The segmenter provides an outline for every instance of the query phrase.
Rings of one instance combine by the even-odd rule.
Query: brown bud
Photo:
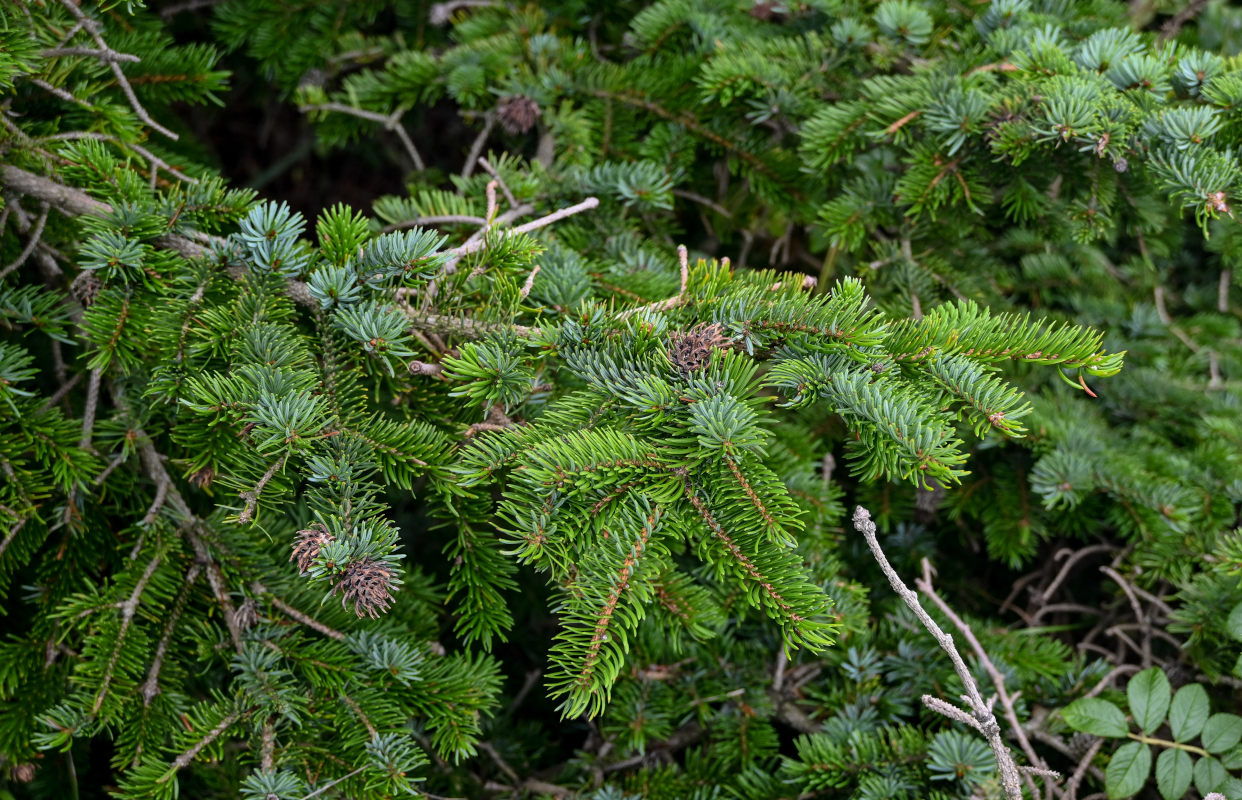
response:
[[[497,107],[497,118],[504,130],[511,134],[524,134],[532,128],[540,116],[541,110],[534,100],[524,95],[517,95],[501,99]]]

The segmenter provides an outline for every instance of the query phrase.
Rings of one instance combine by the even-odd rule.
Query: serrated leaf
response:
[[[1134,719],[1143,733],[1148,734],[1153,732],[1162,724],[1170,706],[1171,687],[1168,679],[1159,667],[1152,667],[1136,674],[1127,684],[1127,696]]]
[[[1114,703],[1098,698],[1081,698],[1063,709],[1062,714],[1067,724],[1073,729],[1102,737],[1121,738],[1126,736],[1128,730],[1125,715]]]
[[[1212,753],[1221,753],[1237,745],[1242,739],[1242,718],[1237,715],[1224,713],[1218,713],[1209,717],[1204,726],[1201,737],[1204,749]]]
[[[1210,708],[1208,696],[1203,686],[1199,684],[1187,684],[1178,690],[1172,701],[1169,713],[1169,721],[1174,741],[1179,742],[1186,742],[1199,735],[1210,714]]]
[[[1231,611],[1227,619],[1226,628],[1228,632],[1235,640],[1242,641],[1242,603],[1238,603]]]
[[[1128,742],[1120,747],[1113,755],[1106,769],[1105,782],[1108,797],[1112,800],[1130,797],[1142,789],[1146,782],[1152,766],[1151,748],[1146,744],[1139,742]]]
[[[1227,771],[1218,759],[1209,756],[1201,759],[1194,764],[1194,782],[1196,787],[1201,794],[1205,795],[1219,788],[1228,777]]]
[[[1189,753],[1180,749],[1166,749],[1156,758],[1155,772],[1158,789],[1165,800],[1179,800],[1183,797],[1193,780],[1194,766]]]

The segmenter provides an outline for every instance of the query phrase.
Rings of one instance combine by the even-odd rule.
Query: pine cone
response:
[[[103,286],[102,282],[93,270],[83,270],[75,277],[70,286],[70,290],[73,295],[83,307],[90,307],[95,301]]]
[[[36,766],[32,763],[22,763],[13,765],[10,769],[10,774],[13,781],[17,783],[29,783],[34,779],[36,772]]]
[[[702,369],[709,364],[713,350],[729,347],[730,341],[724,334],[723,327],[717,323],[699,325],[686,332],[674,332],[669,334],[669,358],[684,373],[694,372]]]
[[[362,558],[349,564],[340,580],[333,588],[333,593],[342,593],[342,606],[353,601],[358,618],[366,615],[375,618],[387,610],[392,601],[390,590],[390,583],[392,576],[392,568],[387,563],[366,558]]]
[[[324,545],[335,539],[321,523],[313,523],[308,529],[298,530],[298,537],[293,546],[290,560],[297,560],[300,572],[307,573]]]
[[[541,110],[534,100],[524,95],[517,95],[502,99],[497,106],[498,119],[504,130],[510,134],[523,134],[531,129],[540,116]]]

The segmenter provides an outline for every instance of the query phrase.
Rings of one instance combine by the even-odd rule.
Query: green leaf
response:
[[[1223,764],[1228,770],[1236,770],[1242,767],[1242,747],[1236,747],[1220,757]]]
[[[1102,737],[1121,738],[1126,736],[1128,729],[1125,716],[1119,708],[1111,702],[1097,698],[1081,698],[1063,709],[1062,714],[1068,725],[1073,729]]]
[[[1142,789],[1146,782],[1152,766],[1152,758],[1150,746],[1140,742],[1128,742],[1120,747],[1114,754],[1109,762],[1105,772],[1107,794],[1110,800],[1130,797]]]
[[[1228,800],[1242,800],[1242,780],[1235,778],[1229,778],[1216,790],[1222,792]]]
[[[1199,684],[1187,684],[1177,691],[1173,699],[1169,713],[1169,722],[1175,742],[1186,742],[1199,735],[1210,714],[1209,700],[1205,688]]]
[[[1227,771],[1218,759],[1209,756],[1201,759],[1194,764],[1194,782],[1196,787],[1201,794],[1205,795],[1219,788],[1228,777]]]
[[[1242,641],[1242,601],[1234,606],[1229,615],[1227,620],[1226,627],[1227,631],[1235,640]]]
[[[1191,757],[1186,751],[1179,749],[1166,749],[1157,757],[1155,770],[1158,789],[1165,800],[1180,800],[1184,795],[1192,782],[1194,769]]]
[[[1159,667],[1152,667],[1136,674],[1127,685],[1127,695],[1133,717],[1143,733],[1148,734],[1153,732],[1162,724],[1170,706],[1171,687],[1168,679]]]
[[[1214,753],[1221,753],[1237,745],[1242,738],[1242,717],[1233,714],[1219,713],[1209,717],[1203,728],[1202,737],[1203,748]]]

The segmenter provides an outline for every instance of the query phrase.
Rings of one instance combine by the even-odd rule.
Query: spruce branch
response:
[[[1011,753],[1001,737],[1001,729],[989,703],[983,699],[977,683],[955,645],[951,636],[944,632],[922,607],[917,594],[908,588],[890,564],[878,541],[876,527],[867,509],[858,505],[853,518],[853,525],[862,535],[885,576],[894,590],[948,655],[967,693],[965,699],[970,709],[969,714],[937,698],[924,697],[924,702],[932,710],[968,724],[983,734],[995,756],[1002,786],[1009,800],[1022,800],[1022,776]]]
[[[102,706],[124,646],[126,637],[142,594],[161,562],[161,555],[157,554],[150,560],[126,601],[120,607],[121,624],[116,637],[116,641],[102,676],[99,689],[91,709],[91,714],[97,714]]]
[[[221,719],[214,728],[209,731],[191,747],[179,755],[172,763],[168,772],[156,782],[164,783],[175,777],[175,773],[189,765],[197,755],[243,716],[247,716],[258,708],[253,707],[243,712],[231,712]]]
[[[108,46],[99,32],[100,24],[88,18],[72,0],[61,0],[61,4],[74,16],[95,42],[101,54],[98,58],[109,66],[120,89],[125,96],[136,116],[151,128],[174,140],[180,139],[177,134],[157,123],[147,112],[138,99],[120,66],[121,61],[141,61],[138,57],[117,52]]]
[[[60,141],[93,140],[109,142],[123,149],[127,148],[136,152],[150,163],[151,177],[150,182],[153,192],[156,186],[156,172],[160,169],[184,182],[195,185],[200,182],[196,179],[183,173],[147,149],[135,143],[126,143],[112,135],[99,132],[85,131],[71,131],[51,135],[40,139],[39,142]]]
[[[193,562],[182,583],[182,588],[174,604],[157,647],[145,681],[140,688],[144,706],[149,706],[154,697],[160,692],[158,679],[176,626],[187,603],[191,591],[202,570],[202,565]]]

